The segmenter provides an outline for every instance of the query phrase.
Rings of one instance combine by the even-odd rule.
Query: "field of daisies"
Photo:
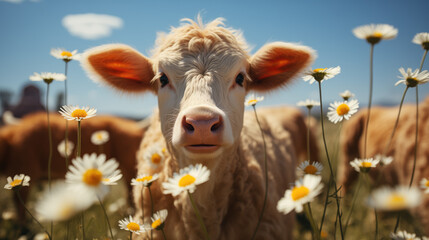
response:
[[[35,73],[28,78],[32,81],[39,81],[47,86],[46,99],[48,107],[50,84],[64,84],[65,104],[59,112],[64,118],[68,125],[76,124],[78,131],[76,147],[68,140],[67,128],[64,141],[58,146],[52,146],[52,134],[49,126],[49,143],[50,153],[47,168],[49,174],[47,182],[34,182],[32,177],[18,172],[14,175],[2,179],[6,193],[0,197],[0,208],[2,215],[0,226],[0,239],[130,239],[140,236],[146,239],[153,239],[153,231],[159,231],[165,240],[164,223],[169,220],[167,209],[149,213],[150,221],[133,217],[134,210],[132,204],[127,201],[127,185],[140,185],[150,191],[151,184],[158,179],[158,175],[142,174],[134,177],[131,182],[124,182],[118,163],[115,159],[107,159],[103,153],[81,154],[81,131],[85,126],[85,120],[97,116],[96,106],[76,106],[67,102],[67,69],[70,62],[79,60],[79,53],[62,49],[52,49],[51,55],[65,63],[65,73]],[[341,66],[318,66],[304,72],[303,80],[316,85],[319,92],[319,99],[303,99],[296,103],[306,113],[309,123],[314,119],[318,119],[316,128],[320,149],[321,162],[315,162],[311,158],[299,164],[297,168],[297,179],[284,194],[277,204],[277,210],[282,214],[296,214],[296,224],[294,230],[294,239],[429,239],[424,234],[425,226],[420,226],[415,218],[408,211],[420,205],[429,193],[429,175],[422,179],[414,179],[413,173],[408,185],[391,187],[377,186],[368,174],[375,168],[381,169],[395,161],[392,157],[381,154],[371,158],[366,157],[366,144],[364,148],[364,158],[353,160],[350,164],[359,175],[357,183],[344,195],[337,181],[337,168],[339,161],[339,138],[342,123],[350,119],[359,109],[359,101],[350,90],[340,93],[341,101],[329,103],[329,109],[323,109],[328,103],[323,103],[323,83],[341,73]],[[186,193],[193,204],[192,193],[198,190],[198,186],[210,180],[210,170],[201,164],[186,167],[162,184],[164,194],[170,194],[174,197]],[[429,47],[429,33],[417,33],[411,41],[423,48],[420,67],[413,69],[399,68],[400,80],[395,85],[405,88],[398,111],[397,120],[400,116],[402,104],[407,91],[418,90],[419,86],[429,81],[429,72],[422,69]],[[373,78],[373,50],[379,43],[396,38],[398,30],[392,26],[385,24],[372,24],[355,28],[353,32],[357,38],[363,39],[368,43],[370,69],[369,86],[369,110],[371,109]],[[63,179],[51,179],[52,151],[59,151],[64,158],[68,170]],[[101,148],[109,139],[109,134],[106,130],[93,133],[91,142]],[[257,117],[259,101],[263,101],[263,97],[250,94],[244,104],[252,109]],[[200,216],[198,208],[194,205],[195,215],[206,239],[210,239],[204,221]],[[161,162],[165,150],[160,149],[147,155],[152,162]],[[26,218],[23,225],[16,213],[15,203],[24,209]],[[21,188],[31,188],[30,197],[25,203],[20,194]],[[386,149],[388,149],[396,130],[397,123],[386,140]],[[366,143],[368,123],[363,134]],[[266,197],[260,215],[264,214]],[[369,123],[370,111],[365,122]],[[419,150],[415,142],[415,154]],[[416,155],[413,162],[415,170]],[[258,228],[251,230],[257,232]]]

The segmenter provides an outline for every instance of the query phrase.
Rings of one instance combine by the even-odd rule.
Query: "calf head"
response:
[[[129,46],[118,44],[103,45],[86,51],[83,57],[82,65],[92,78],[120,90],[133,93],[149,91],[157,95],[162,132],[169,147],[178,161],[179,167],[200,162],[211,168],[215,167],[219,159],[237,146],[243,123],[245,94],[249,91],[268,91],[285,85],[295,76],[313,61],[313,50],[307,47],[281,42],[266,44],[251,57],[247,52],[248,47],[240,32],[222,27],[222,19],[217,19],[205,25],[187,19],[187,24],[172,29],[170,33],[159,36],[151,58],[146,57]]]

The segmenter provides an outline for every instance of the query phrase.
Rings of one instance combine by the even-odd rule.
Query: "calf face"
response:
[[[180,167],[201,162],[210,167],[216,167],[216,159],[227,153],[237,145],[243,122],[245,94],[249,91],[268,91],[284,85],[313,61],[313,52],[310,48],[282,42],[269,43],[264,46],[252,56],[248,56],[247,45],[239,32],[222,27],[222,19],[218,19],[204,26],[187,19],[189,23],[173,29],[170,33],[159,37],[151,58],[147,58],[129,46],[118,44],[103,45],[86,51],[82,61],[82,67],[95,79],[125,92],[139,92],[148,90],[157,94],[162,132],[169,147],[178,161]]]

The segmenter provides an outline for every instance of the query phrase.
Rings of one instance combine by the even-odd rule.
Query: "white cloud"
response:
[[[117,29],[122,27],[123,23],[122,19],[115,16],[99,14],[88,13],[86,14],[82,14],[68,15],[63,18],[62,21],[63,26],[68,30],[71,35],[85,39],[93,40],[109,36],[111,35],[113,29]]]

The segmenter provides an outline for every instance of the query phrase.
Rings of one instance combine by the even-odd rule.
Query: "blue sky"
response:
[[[81,52],[92,47],[109,43],[126,43],[148,56],[154,42],[158,31],[169,31],[170,26],[178,26],[182,18],[195,18],[200,11],[205,22],[221,17],[226,18],[226,26],[242,30],[246,39],[253,47],[252,54],[267,42],[278,41],[297,42],[311,47],[317,51],[318,56],[313,68],[342,66],[341,74],[323,83],[323,98],[325,103],[340,100],[339,93],[347,89],[354,92],[364,108],[368,102],[369,64],[369,45],[364,41],[354,37],[351,30],[358,26],[373,23],[386,23],[398,28],[399,32],[397,39],[383,41],[375,47],[374,71],[374,104],[384,103],[399,104],[405,85],[394,86],[399,74],[398,67],[418,69],[423,52],[421,47],[411,42],[415,34],[421,32],[429,32],[429,0],[402,1],[396,0],[325,1],[315,0],[289,1],[227,1],[223,0],[211,1],[196,0],[167,2],[163,1],[129,0],[125,1],[113,0],[76,0],[72,1],[58,0],[0,0],[0,88],[15,92],[11,103],[16,103],[19,97],[21,88],[30,82],[27,78],[34,72],[64,72],[64,63],[50,56],[51,48],[60,47]],[[157,103],[156,96],[150,93],[131,96],[118,93],[108,88],[95,84],[85,75],[78,62],[70,62],[69,67],[69,104],[86,105],[97,108],[100,114],[111,114],[141,117],[150,114]],[[93,40],[85,39],[73,35],[63,26],[62,21],[65,16],[86,13],[104,14],[119,17],[122,21],[122,26],[112,30],[111,35]],[[266,94],[262,105],[294,104],[298,101],[308,98],[318,100],[318,89],[316,84],[310,85],[298,78],[291,86]],[[63,83],[54,82],[51,89],[52,109],[55,96],[58,92],[63,91]],[[422,85],[419,89],[420,100],[429,94],[429,85]],[[410,102],[415,101],[415,92],[410,90],[405,101]],[[46,85],[40,82],[38,84],[45,94]],[[429,59],[422,69],[429,69]]]

